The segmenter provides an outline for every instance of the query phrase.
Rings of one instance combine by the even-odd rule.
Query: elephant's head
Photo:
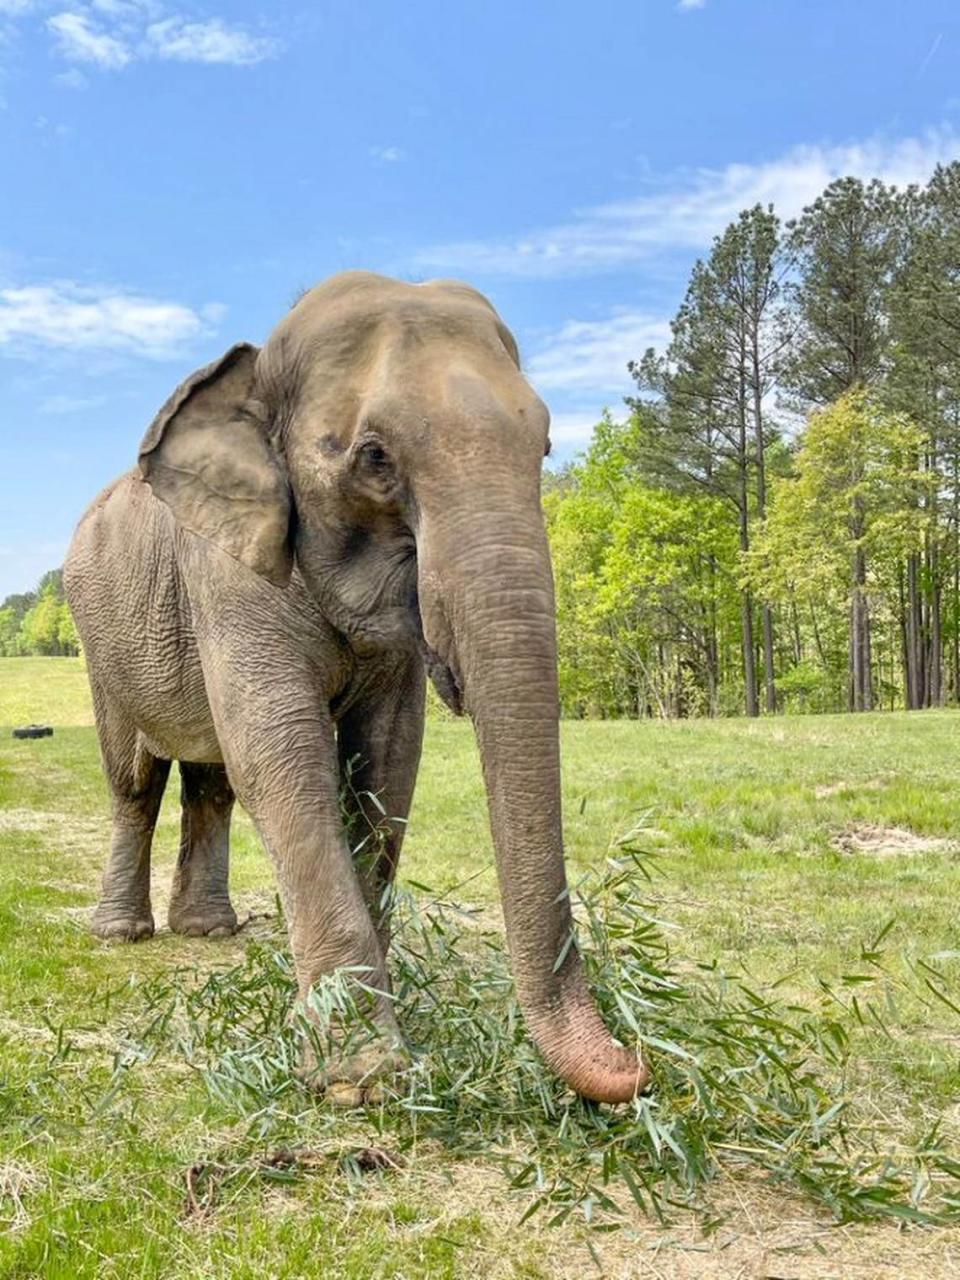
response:
[[[337,276],[302,296],[259,351],[237,346],[178,389],[146,436],[140,455],[141,472],[182,523],[282,587],[294,561],[310,592],[355,646],[418,645],[443,698],[473,718],[481,752],[510,951],[523,1012],[546,1061],[575,1091],[599,1101],[626,1101],[648,1082],[647,1067],[609,1035],[588,992],[580,956],[569,942],[572,923],[562,852],[555,617],[551,568],[540,505],[540,469],[548,441],[548,412],[520,373],[516,343],[490,304],[471,287],[443,280],[415,286],[356,271]]]

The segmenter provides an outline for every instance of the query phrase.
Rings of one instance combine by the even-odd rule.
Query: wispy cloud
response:
[[[600,412],[585,410],[581,412],[570,412],[552,413],[549,433],[553,453],[557,455],[568,455],[570,450],[576,446],[589,444],[594,429],[600,417]]]
[[[53,38],[57,53],[68,62],[78,63],[108,71],[119,71],[135,62],[152,59],[249,67],[280,54],[282,43],[273,37],[256,35],[219,17],[197,19],[167,8],[162,0],[92,0],[91,6],[75,5],[46,19],[46,28]],[[11,15],[22,16],[31,8],[24,0],[0,0],[0,13],[4,12],[3,5],[16,6],[7,10]]]
[[[817,144],[798,146],[771,160],[678,171],[648,183],[645,192],[633,198],[579,211],[567,221],[505,239],[449,242],[423,248],[413,255],[412,269],[491,277],[546,278],[601,273],[644,262],[669,250],[702,249],[744,208],[772,202],[783,218],[795,216],[835,178],[845,175],[875,177],[901,186],[926,180],[936,165],[960,157],[960,132],[941,127],[918,137],[894,139],[878,138],[838,145]]]
[[[47,28],[54,36],[58,53],[67,60],[88,63],[107,70],[119,70],[133,61],[134,54],[124,41],[104,31],[97,30],[85,14],[73,12],[64,12],[47,19]]]
[[[682,11],[691,11],[704,8],[706,4],[706,0],[679,0],[677,8]]]
[[[49,145],[54,142],[59,142],[69,138],[73,135],[73,127],[62,122],[52,121],[46,116],[41,115],[34,120],[34,128],[41,137],[42,145]]]
[[[46,397],[40,404],[38,409],[42,414],[59,416],[82,412],[101,407],[109,402],[107,396],[103,395],[84,397],[65,394],[57,394]]]
[[[147,43],[159,58],[191,62],[240,66],[251,66],[274,56],[280,51],[279,42],[271,38],[254,36],[242,29],[230,27],[219,18],[203,21],[187,21],[178,16],[148,25],[146,32]]]
[[[0,289],[0,352],[30,356],[51,348],[72,351],[108,352],[162,359],[176,355],[184,346],[210,333],[224,312],[216,303],[197,310],[179,303],[147,297],[133,292],[79,284],[68,280]]]
[[[533,343],[533,352],[525,363],[525,374],[548,402],[562,407],[551,414],[550,438],[557,457],[568,455],[570,451],[589,442],[603,405],[620,412],[623,398],[633,388],[626,365],[651,346],[663,347],[670,338],[669,322],[657,315],[623,309],[598,319],[569,321]]]
[[[547,392],[559,391],[566,393],[627,391],[630,385],[626,367],[629,360],[639,357],[648,346],[664,346],[670,339],[670,324],[661,317],[643,312],[623,310],[597,320],[571,320],[541,340],[526,362],[525,371],[535,386]]]
[[[74,67],[67,70],[54,76],[55,83],[65,88],[77,91],[81,91],[87,88],[89,83],[87,77],[78,69]]]
[[[94,10],[111,18],[119,20],[136,21],[143,15],[155,18],[161,17],[164,7],[160,0],[91,0],[91,6]]]
[[[388,146],[374,146],[369,149],[369,154],[376,160],[382,163],[397,163],[406,159],[406,152],[401,148],[394,145]]]
[[[937,33],[919,67],[918,76],[922,76],[937,53],[943,40],[943,32]]]

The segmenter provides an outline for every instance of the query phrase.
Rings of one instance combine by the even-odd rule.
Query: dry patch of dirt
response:
[[[103,855],[109,843],[109,821],[103,818],[77,816],[65,813],[31,809],[8,808],[0,810],[0,833],[44,833],[52,850],[72,855]]]
[[[105,1026],[101,1028],[80,1027],[63,1029],[63,1037],[78,1050],[91,1051],[104,1050],[112,1054],[117,1050],[121,1042],[121,1035],[118,1030]],[[57,1045],[62,1030],[54,1025],[33,1026],[9,1017],[0,1016],[0,1034],[17,1043],[37,1045]],[[0,1197],[2,1197],[2,1171],[5,1166],[0,1163]]]
[[[906,1233],[895,1227],[859,1226],[840,1227],[819,1222],[807,1215],[761,1213],[758,1218],[752,1205],[744,1204],[743,1211],[707,1240],[694,1228],[666,1231],[652,1227],[634,1232],[633,1259],[623,1258],[625,1241],[612,1246],[602,1244],[596,1249],[601,1261],[600,1275],[613,1280],[741,1280],[867,1280],[885,1276],[902,1280],[945,1280],[960,1274],[960,1248],[954,1234],[943,1231]],[[574,1270],[553,1273],[573,1277]],[[585,1266],[580,1275],[590,1274]]]
[[[960,1275],[960,1231],[901,1228],[891,1224],[838,1226],[789,1192],[751,1178],[728,1179],[711,1195],[710,1215],[723,1221],[711,1235],[705,1235],[697,1215],[679,1213],[667,1227],[634,1210],[620,1231],[599,1234],[572,1220],[559,1229],[547,1226],[547,1213],[517,1227],[525,1201],[506,1190],[502,1174],[481,1162],[435,1160],[426,1143],[400,1169],[367,1190],[364,1203],[389,1202],[397,1197],[422,1207],[416,1222],[397,1226],[398,1235],[443,1230],[469,1209],[478,1210],[490,1233],[471,1245],[471,1259],[461,1258],[457,1275],[503,1280],[522,1274],[550,1275],[551,1280],[580,1280],[593,1276],[611,1280],[860,1280],[889,1276],[904,1280],[945,1280]]]
[[[12,809],[0,809],[0,832],[33,832],[46,829],[57,815],[35,810],[10,808]]]
[[[952,841],[942,838],[921,835],[906,828],[865,823],[855,823],[847,826],[833,841],[834,848],[843,853],[865,854],[875,857],[892,857],[915,856],[926,853],[955,851],[956,846]]]

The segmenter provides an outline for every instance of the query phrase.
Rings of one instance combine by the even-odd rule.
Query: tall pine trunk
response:
[[[760,382],[761,376],[761,362],[759,348],[759,317],[755,315],[752,330],[752,404],[757,482],[757,515],[760,522],[764,522],[766,511],[765,443],[763,432],[762,399]],[[776,713],[777,705],[774,665],[774,637],[772,609],[765,600],[762,605],[762,618],[765,696],[766,710],[770,713]]]
[[[759,716],[759,705],[753,631],[753,604],[751,594],[748,589],[744,589],[741,594],[742,640],[743,662],[745,682],[745,708],[747,716],[754,717]]]
[[[952,565],[950,615],[952,624],[951,663],[951,696],[955,705],[960,705],[960,453],[954,447],[952,461]]]
[[[907,709],[918,709],[924,705],[924,667],[922,649],[922,622],[919,586],[919,553],[912,552],[907,558],[906,593],[906,644],[905,648]]]
[[[855,498],[852,531],[855,546],[852,568],[850,622],[850,665],[851,683],[850,706],[853,711],[867,711],[873,709],[873,691],[869,603],[866,589],[867,575],[866,555],[862,543],[864,531],[864,516],[862,498]]]
[[[753,602],[749,589],[743,588],[741,593],[742,647],[745,688],[745,709],[748,717],[759,716],[759,707],[753,623]],[[739,484],[739,531],[741,552],[746,553],[749,549],[749,517],[747,427],[743,388],[741,383],[738,454]]]

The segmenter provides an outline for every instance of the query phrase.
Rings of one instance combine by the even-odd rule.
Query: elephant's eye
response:
[[[392,476],[393,469],[391,460],[386,450],[378,439],[368,439],[359,445],[356,456],[356,462],[361,474],[365,474],[368,478],[382,483]]]
[[[373,443],[368,443],[363,446],[361,451],[364,461],[376,467],[383,467],[387,462],[387,455],[384,449],[379,444]]]

